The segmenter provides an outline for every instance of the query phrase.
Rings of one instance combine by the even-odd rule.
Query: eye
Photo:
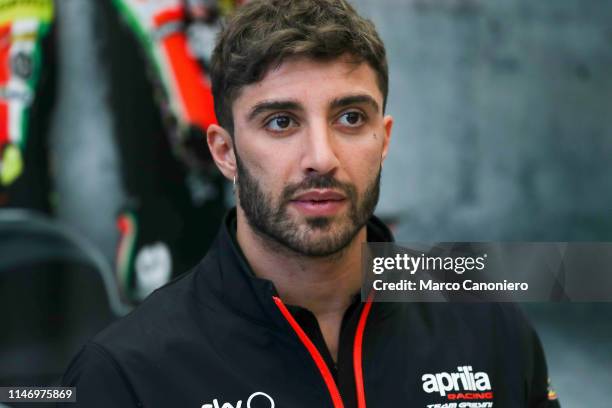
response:
[[[265,124],[265,128],[272,131],[277,132],[281,132],[289,129],[296,126],[297,124],[294,119],[289,116],[285,115],[277,115],[268,120]]]
[[[365,115],[358,111],[349,111],[344,113],[339,117],[339,121],[341,125],[349,127],[358,127],[362,125],[365,119]]]

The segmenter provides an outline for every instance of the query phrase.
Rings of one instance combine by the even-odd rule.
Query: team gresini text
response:
[[[505,280],[502,282],[475,282],[468,279],[462,282],[439,282],[431,280],[420,280],[417,282],[409,280],[403,279],[397,282],[385,282],[382,280],[373,280],[373,289],[377,291],[458,291],[462,290],[467,291],[527,291],[529,287],[528,283],[524,282],[509,282]]]

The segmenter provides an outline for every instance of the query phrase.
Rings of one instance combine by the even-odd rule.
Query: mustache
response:
[[[355,187],[353,184],[340,182],[340,181],[329,175],[315,175],[305,178],[302,182],[287,185],[283,190],[281,199],[283,203],[288,203],[298,192],[313,189],[333,189],[341,191],[352,201],[356,200],[357,196],[357,192]]]

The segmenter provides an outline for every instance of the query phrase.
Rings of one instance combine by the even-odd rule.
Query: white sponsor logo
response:
[[[256,408],[275,408],[275,403],[273,399],[267,394],[263,392],[255,392],[249,396],[244,407],[242,405],[243,401],[241,400],[237,401],[234,405],[228,402],[221,403],[216,399],[213,400],[212,403],[206,403],[201,406],[201,408],[255,408],[251,406],[256,400],[258,403]]]
[[[149,294],[169,281],[172,273],[172,258],[171,253],[167,245],[162,242],[157,242],[147,246],[143,246],[139,251],[136,257],[135,263],[136,277],[136,285],[138,297],[142,299],[146,298]]]
[[[484,372],[472,372],[472,366],[457,366],[458,372],[450,373],[444,372],[433,374],[425,374],[422,376],[423,386],[423,390],[428,393],[438,392],[441,396],[445,396],[447,392],[472,391],[487,391],[491,390],[491,386],[488,374]]]

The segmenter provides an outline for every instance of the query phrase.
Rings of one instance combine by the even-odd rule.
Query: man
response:
[[[535,333],[513,307],[495,305],[381,303],[360,301],[360,245],[366,241],[392,241],[390,231],[372,215],[378,198],[381,167],[389,149],[393,118],[384,115],[388,81],[385,49],[371,23],[357,15],[346,2],[335,0],[273,0],[249,2],[230,20],[218,39],[211,68],[215,109],[219,124],[208,127],[207,142],[220,172],[235,182],[237,209],[229,213],[211,250],[196,269],[151,295],[137,310],[100,334],[81,351],[64,376],[64,384],[77,386],[77,398],[81,406],[114,406],[233,408],[278,407],[557,407],[548,394],[545,361]]]

